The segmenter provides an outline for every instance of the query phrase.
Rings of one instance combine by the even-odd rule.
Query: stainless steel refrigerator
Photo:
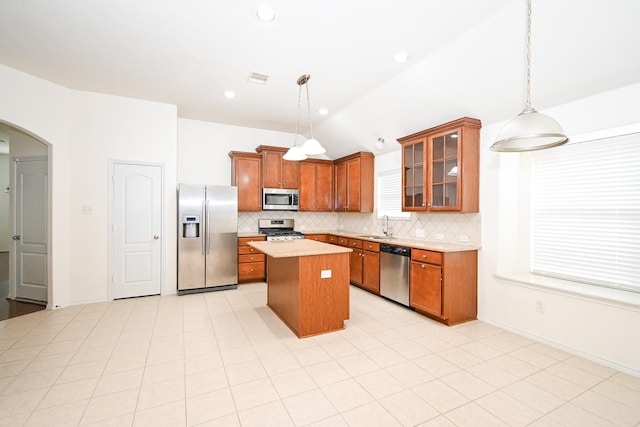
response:
[[[178,189],[178,294],[237,288],[237,187],[231,186],[197,185],[179,184]]]

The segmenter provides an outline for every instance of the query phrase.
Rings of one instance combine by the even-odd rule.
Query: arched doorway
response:
[[[49,145],[41,140],[11,124],[0,121],[0,320],[44,309],[51,295],[49,274],[50,256],[50,209],[47,195],[50,187],[48,183],[48,167]],[[44,174],[34,175],[29,168],[23,169],[24,164],[39,164],[44,170]],[[37,253],[24,248],[32,248],[35,242],[39,247]],[[28,224],[34,217],[39,227],[33,227]],[[29,288],[40,289],[38,293],[29,292]],[[38,238],[34,238],[34,229],[37,229]],[[23,221],[23,214],[30,216]]]

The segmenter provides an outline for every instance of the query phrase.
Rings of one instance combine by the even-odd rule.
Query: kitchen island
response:
[[[305,239],[298,240],[266,241],[254,241],[247,243],[267,255],[267,304],[280,319],[300,338],[311,336],[344,329],[344,321],[349,318],[349,254],[351,249]]]

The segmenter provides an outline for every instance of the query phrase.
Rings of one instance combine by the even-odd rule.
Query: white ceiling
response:
[[[377,136],[392,139],[462,116],[476,116],[488,124],[516,115],[524,104],[524,0],[325,0],[321,1],[279,0],[1,0],[0,5],[0,63],[73,89],[85,90],[176,104],[179,117],[290,132],[295,126],[299,75],[311,74],[310,88],[314,129],[333,158],[356,149],[372,149]],[[640,81],[640,56],[636,52],[640,34],[640,3],[636,0],[533,0],[533,104],[540,109]],[[259,22],[255,10],[266,3],[278,14],[274,22]],[[256,85],[246,81],[252,71],[270,75],[267,85]],[[405,64],[395,64],[393,55],[402,49],[411,55]],[[221,94],[229,88],[238,95],[230,101]],[[315,111],[323,106],[331,112],[323,118]]]

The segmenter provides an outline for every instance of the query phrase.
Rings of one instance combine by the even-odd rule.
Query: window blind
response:
[[[393,170],[379,173],[377,179],[377,215],[379,219],[386,214],[391,218],[410,218],[410,212],[402,212],[402,179],[401,170]]]
[[[559,147],[533,153],[531,206],[532,210],[531,273],[538,274],[585,283],[640,292],[640,132]]]

